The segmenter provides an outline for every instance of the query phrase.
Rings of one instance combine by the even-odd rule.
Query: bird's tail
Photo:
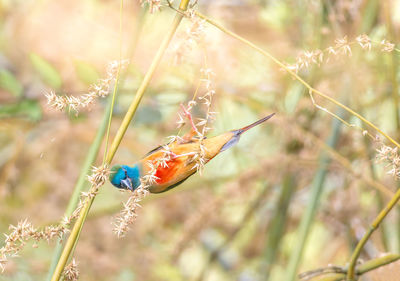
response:
[[[240,129],[234,131],[236,135],[240,135],[250,129],[266,121],[275,115],[275,113],[273,113],[269,115],[251,124]]]

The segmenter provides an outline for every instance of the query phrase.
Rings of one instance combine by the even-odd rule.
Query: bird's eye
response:
[[[128,178],[127,171],[125,168],[122,168],[123,172],[124,170],[125,178]]]

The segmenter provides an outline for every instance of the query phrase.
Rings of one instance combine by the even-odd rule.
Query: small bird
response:
[[[211,138],[204,138],[200,139],[194,137],[197,131],[190,116],[189,119],[192,124],[192,129],[190,133],[179,140],[176,140],[165,145],[157,147],[148,153],[139,161],[132,166],[124,165],[116,165],[112,167],[109,179],[112,184],[118,188],[125,189],[133,191],[141,185],[140,177],[153,173],[154,179],[148,186],[148,190],[152,193],[159,193],[167,191],[179,185],[196,172],[199,164],[199,155],[202,155],[204,165],[221,152],[226,150],[234,145],[239,141],[241,134],[254,127],[270,119],[275,113],[269,115],[251,124],[240,129],[230,131]]]

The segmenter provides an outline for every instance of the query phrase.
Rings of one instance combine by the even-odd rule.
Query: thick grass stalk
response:
[[[389,71],[392,89],[392,95],[393,103],[395,114],[395,122],[397,133],[400,127],[399,104],[399,87],[397,78],[398,68],[398,60],[397,56],[394,52],[390,54],[390,62]],[[392,41],[396,40],[395,32],[394,29],[391,17],[391,3],[388,1],[383,4],[386,24],[388,36],[388,40]]]
[[[362,12],[362,21],[359,30],[361,34],[364,33],[366,34],[371,33],[370,32],[373,27],[378,15],[379,15],[378,10],[379,12],[379,0],[368,0],[364,6],[364,10]],[[381,1],[384,2],[386,1]]]
[[[73,212],[77,206],[81,193],[87,183],[86,178],[89,173],[94,162],[97,156],[107,127],[109,114],[111,110],[110,98],[107,107],[107,109],[104,113],[103,118],[98,129],[95,137],[90,147],[83,165],[81,168],[80,174],[75,186],[74,190],[71,196],[66,210],[64,216],[67,217],[71,216]],[[60,238],[55,248],[52,259],[48,275],[46,280],[50,280],[52,276],[62,251],[62,238]]]
[[[285,228],[287,224],[287,216],[288,210],[293,194],[296,189],[296,179],[294,175],[289,172],[284,177],[282,185],[281,193],[274,212],[273,218],[270,225],[267,235],[267,242],[265,246],[264,253],[265,259],[263,265],[264,276],[265,280],[269,280],[272,266],[277,260],[278,252],[284,234]]]
[[[347,281],[355,281],[355,269],[356,263],[360,255],[363,248],[371,236],[394,206],[396,205],[400,198],[400,190],[398,190],[393,198],[389,202],[386,206],[378,215],[372,223],[367,231],[357,245],[351,257],[349,262],[349,266],[347,274]]]
[[[400,128],[400,118],[399,113],[400,115],[399,104],[399,88],[397,75],[398,71],[398,61],[397,54],[393,53],[390,56],[390,62],[389,71],[392,89],[392,95],[393,103],[395,114],[395,125],[397,136],[399,136]],[[391,16],[391,5],[390,1],[386,1],[383,5],[384,9],[384,16],[386,24],[388,39],[392,41],[392,40],[396,40],[395,28],[394,28]],[[397,226],[398,224],[397,230],[398,234],[397,245],[397,250],[400,251],[400,209],[397,210],[398,221]],[[398,182],[397,187],[400,188],[400,184]]]
[[[106,164],[110,164],[123,137],[136,111],[138,106],[149,83],[163,55],[183,17],[183,13],[177,13],[169,31],[160,46],[141,84],[136,93],[135,97],[128,110],[122,122],[112,143],[108,154],[106,158]],[[184,12],[187,8],[189,0],[182,0],[178,9]]]
[[[228,235],[225,241],[217,248],[213,250],[210,254],[208,261],[200,274],[197,279],[198,281],[207,280],[207,273],[210,269],[212,264],[224,251],[228,249],[228,248],[235,239],[239,233],[251,219],[251,217],[257,210],[267,194],[270,189],[270,185],[267,184],[256,197],[255,201],[249,204],[249,206],[245,212],[240,222]]]
[[[345,280],[346,276],[347,268],[343,267],[332,266],[327,268],[322,268],[306,272],[299,275],[299,279],[304,280],[302,279],[309,280],[322,275],[327,275],[324,277],[318,278],[319,281],[330,281],[334,280],[341,281]],[[358,277],[362,275],[369,272],[381,267],[400,260],[400,254],[387,254],[384,256],[380,257],[366,261],[358,267],[356,272]]]
[[[163,55],[183,17],[183,13],[177,13],[167,34],[161,44],[143,80],[136,93],[135,97],[130,106],[120,126],[108,152],[105,160],[105,164],[110,164],[135,113],[147,87],[156,69],[160,62]],[[79,233],[84,223],[86,217],[94,200],[95,196],[87,199],[75,223],[66,243],[51,280],[55,281],[59,280],[71,253],[79,237]],[[182,12],[186,10],[189,2],[189,0],[182,0],[179,7]]]
[[[388,251],[389,247],[389,242],[388,229],[387,229],[385,224],[381,224],[380,229],[381,227],[381,233],[383,248],[384,251]],[[369,164],[370,176],[363,176],[374,182],[380,183],[376,181],[377,179],[377,173],[373,161],[369,161],[368,166]],[[381,210],[384,206],[384,200],[383,195],[387,195],[385,194],[384,194],[383,190],[378,190],[380,191],[376,193],[376,201],[378,210]],[[374,150],[370,149],[371,145],[370,140],[366,138],[364,139],[365,149],[367,151],[368,159],[373,159],[374,155]],[[393,192],[388,189],[392,194],[389,198],[393,197],[394,196],[394,192]],[[385,186],[385,190],[387,189]]]
[[[301,261],[311,227],[320,199],[323,189],[329,163],[330,159],[326,154],[322,154],[319,163],[319,168],[316,174],[312,184],[310,201],[307,203],[307,207],[300,224],[296,241],[298,241],[295,246],[290,258],[287,270],[287,273],[284,279],[286,281],[292,281],[296,279],[298,267]],[[341,124],[338,120],[334,119],[333,122],[332,131],[327,143],[328,146],[333,147],[335,146],[339,137]]]
[[[364,263],[357,268],[357,275],[361,275],[368,272],[383,266],[394,262],[400,260],[400,255],[398,254],[387,254],[387,255],[370,260]]]
[[[227,29],[218,23],[204,15],[196,11],[196,15],[203,19],[210,24],[214,26],[222,31],[252,48],[264,56],[270,59],[302,84],[308,89],[310,93],[313,93],[326,99],[355,116],[361,120],[369,126],[375,130],[387,139],[394,145],[400,148],[400,144],[388,135],[381,130],[375,125],[371,122],[347,106],[341,103],[335,99],[325,94],[314,88],[296,73],[288,68],[288,67],[268,52],[262,49],[253,43],[246,39]]]

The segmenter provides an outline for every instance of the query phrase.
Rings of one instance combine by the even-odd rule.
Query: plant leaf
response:
[[[3,118],[18,117],[26,118],[32,121],[38,121],[40,120],[42,116],[42,112],[41,108],[39,104],[36,100],[30,100],[26,99],[16,103],[4,105],[0,105],[0,119]]]
[[[11,72],[5,69],[1,69],[3,70],[0,70],[0,88],[5,90],[10,93],[16,97],[20,97],[22,94],[23,90],[23,86]]]
[[[75,70],[77,75],[80,80],[81,81],[87,85],[91,85],[96,83],[100,78],[100,77],[95,67],[88,63],[83,61],[76,60],[74,63],[75,67]]]
[[[44,59],[38,55],[34,53],[30,53],[30,59],[33,66],[35,70],[36,70],[43,82],[47,84],[53,88],[57,90],[61,88],[62,84],[62,80],[60,75],[56,69],[48,62]]]

